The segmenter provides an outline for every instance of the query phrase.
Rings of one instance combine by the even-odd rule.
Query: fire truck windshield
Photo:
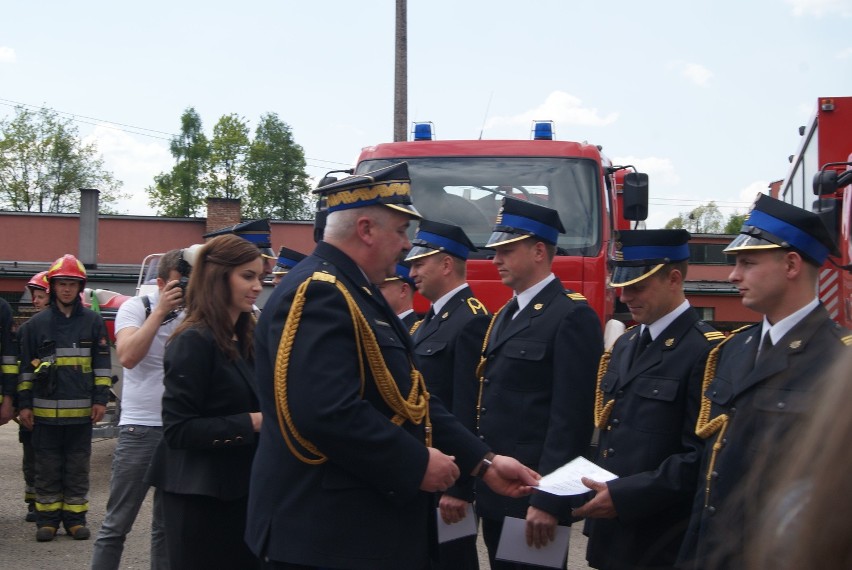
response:
[[[370,171],[403,160],[408,161],[413,202],[422,215],[428,219],[461,226],[477,247],[482,247],[491,234],[498,211],[504,197],[531,201],[557,210],[566,230],[565,234],[559,236],[559,253],[565,255],[593,256],[599,252],[601,240],[601,203],[600,176],[596,163],[588,159],[553,157],[427,157],[365,160],[358,165],[356,174]],[[481,257],[488,254],[488,250],[479,252]]]

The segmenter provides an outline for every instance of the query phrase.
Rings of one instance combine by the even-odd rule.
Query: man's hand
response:
[[[24,426],[27,430],[32,431],[33,427],[33,412],[31,408],[26,408],[19,411],[19,418],[20,424]]]
[[[160,298],[152,313],[156,318],[158,324],[172,311],[181,307],[183,303],[183,289],[179,286],[180,280],[172,280],[166,284],[160,294]]]
[[[441,496],[439,503],[439,507],[442,520],[447,524],[453,524],[459,522],[465,517],[468,504],[467,502],[461,499],[454,497],[445,494]]]
[[[15,411],[12,404],[12,399],[11,395],[8,395],[3,398],[3,402],[0,405],[0,425],[3,425],[10,421],[15,415]]]
[[[424,491],[431,492],[441,491],[442,492],[454,484],[459,475],[459,470],[454,461],[456,457],[447,455],[434,448],[428,447],[429,459],[423,479],[419,488]]]
[[[93,404],[92,406],[91,419],[93,424],[95,424],[102,420],[105,414],[106,406],[102,404]]]
[[[610,494],[608,487],[605,483],[596,481],[584,477],[580,479],[584,485],[593,490],[596,491],[596,495],[589,501],[582,506],[572,510],[572,516],[582,518],[594,518],[611,519],[617,517],[617,513]]]
[[[547,512],[529,505],[526,516],[526,541],[528,546],[533,546],[537,548],[542,548],[555,539],[555,531],[558,521],[556,517]]]
[[[499,494],[514,498],[525,496],[531,494],[533,486],[537,486],[540,475],[533,470],[525,466],[512,457],[497,455],[493,458],[491,467],[487,470],[482,480],[490,489]]]

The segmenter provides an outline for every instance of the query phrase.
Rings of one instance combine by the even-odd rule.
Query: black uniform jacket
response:
[[[830,366],[844,344],[841,339],[849,333],[831,320],[821,304],[789,331],[755,367],[755,359],[763,328],[759,324],[737,334],[722,346],[715,374],[705,394],[712,403],[710,419],[727,413],[729,422],[709,480],[709,494],[705,492],[706,477],[716,435],[706,441],[691,520],[681,554],[681,567],[734,569],[744,567],[742,549],[752,522],[748,519],[744,505],[756,516],[761,510],[755,487],[746,489],[750,477],[763,477],[749,471],[749,467],[768,460],[766,477],[772,474],[771,454],[779,453],[784,435],[802,419],[826,369]]]
[[[410,330],[413,326],[413,325],[419,321],[419,317],[416,312],[410,312],[404,317],[400,319],[403,324],[403,326],[406,330]]]
[[[405,420],[400,427],[389,421],[393,414],[378,391],[369,367],[365,361],[363,384],[350,312],[343,295],[330,281],[314,280],[306,289],[304,306],[294,335],[287,376],[287,401],[297,432],[328,458],[324,463],[306,464],[289,450],[280,432],[274,396],[273,372],[282,331],[298,287],[318,271],[343,283],[376,336],[383,360],[403,396],[410,393],[412,349],[410,337],[379,292],[346,254],[324,242],[320,242],[313,253],[287,274],[268,300],[256,330],[257,376],[264,418],[259,449],[253,468],[246,537],[248,545],[257,554],[273,560],[312,566],[369,569],[419,568],[426,564],[432,496],[419,490],[429,458],[424,442],[424,427]],[[489,449],[466,430],[436,398],[429,401],[435,447],[454,456],[462,474],[471,472]]]
[[[424,375],[430,394],[438,397],[461,423],[473,433],[475,429],[476,405],[479,387],[476,371],[482,350],[483,339],[491,318],[486,308],[474,297],[471,289],[467,286],[447,300],[441,311],[415,331],[413,338],[418,367]],[[446,493],[469,501],[473,501],[473,485],[451,487]]]
[[[561,282],[554,279],[497,335],[506,312],[497,313],[486,349],[479,426],[480,437],[497,453],[512,456],[544,476],[578,456],[588,454],[593,425],[593,406],[597,367],[603,348],[601,323],[587,303],[569,298]],[[477,484],[477,509],[482,517],[501,520],[504,516],[525,518],[528,504],[558,516],[565,507],[565,499],[545,493],[535,493],[529,498],[511,499],[497,495],[481,484]]]
[[[708,353],[722,336],[701,320],[692,308],[679,315],[650,345],[634,358],[639,340],[639,326],[628,330],[615,342],[607,370],[599,381],[604,403],[615,402],[601,430],[596,463],[620,477],[607,484],[618,515],[617,519],[588,519],[585,531],[590,534],[586,556],[593,568],[628,569],[644,567],[671,567],[675,562],[688,522],[696,487],[702,441],[695,433],[704,370]]]
[[[229,361],[215,344],[211,333],[205,329],[189,328],[167,342],[164,358],[164,382],[163,411],[164,437],[155,452],[147,477],[154,486],[173,493],[203,495],[225,500],[232,500],[247,496],[250,470],[256,446],[256,438],[248,413],[259,411],[252,369],[244,360]]]

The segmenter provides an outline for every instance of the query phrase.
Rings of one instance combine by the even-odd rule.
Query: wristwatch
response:
[[[482,478],[491,466],[493,462],[495,455],[493,452],[488,452],[479,464],[473,476],[477,478]]]

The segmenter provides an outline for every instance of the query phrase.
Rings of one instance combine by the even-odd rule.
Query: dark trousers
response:
[[[473,535],[438,544],[436,551],[432,556],[431,565],[431,570],[479,570],[479,561],[476,541],[478,536]]]
[[[166,539],[170,567],[183,570],[207,570],[215,568],[248,570],[260,567],[258,560],[249,549],[244,540],[246,516],[247,497],[231,501],[225,501],[212,497],[171,493],[163,491],[162,497]]]
[[[83,424],[59,425],[41,423],[36,419],[32,436],[32,446],[35,452],[35,480],[37,520],[37,527],[50,526],[58,528],[61,522],[67,529],[79,525],[85,525],[88,501],[92,424],[88,422]]]
[[[35,453],[32,444],[32,432],[21,425],[19,431],[19,441],[22,445],[22,469],[25,483],[24,500],[32,506],[35,501],[36,494],[35,491]]]
[[[496,554],[499,543],[503,525],[503,519],[498,520],[483,518],[481,520],[482,524],[483,538],[488,551],[488,555],[492,570],[520,570],[530,568],[541,568],[538,566],[529,565],[513,562],[499,561],[495,559]]]

